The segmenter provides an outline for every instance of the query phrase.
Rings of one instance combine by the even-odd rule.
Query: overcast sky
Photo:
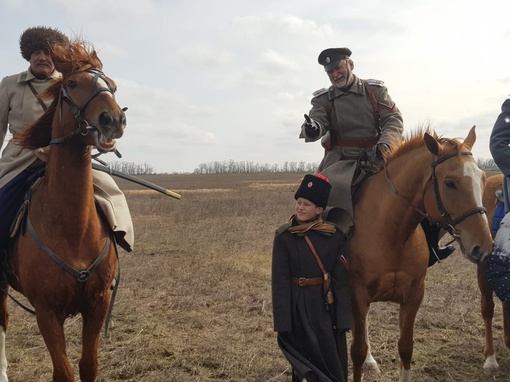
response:
[[[476,125],[478,139],[473,151],[476,158],[490,158],[488,139],[503,102],[510,95],[510,0],[467,1],[463,0],[349,0],[86,0],[0,0],[0,76],[5,76],[26,70],[28,66],[19,53],[19,37],[26,28],[39,25],[54,27],[71,36],[79,35],[93,43],[104,65],[104,72],[118,83],[117,101],[128,108],[126,133],[117,145],[123,156],[122,161],[149,164],[158,172],[191,172],[202,163],[233,160],[275,164],[287,162],[319,162],[323,152],[319,142],[305,144],[298,136],[304,113],[309,113],[312,92],[330,84],[324,70],[317,62],[317,56],[324,48],[348,46],[353,52],[354,73],[361,78],[374,78],[384,81],[403,116],[406,131],[411,131],[428,122],[439,135],[464,138],[471,126]],[[117,159],[112,153],[102,158],[109,162]]]

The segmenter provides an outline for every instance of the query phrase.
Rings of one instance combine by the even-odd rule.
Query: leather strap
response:
[[[326,271],[321,260],[316,251],[311,241],[307,235],[303,237],[305,238],[305,240],[309,246],[320,268],[323,273],[323,277],[324,283],[323,281],[324,291],[327,293],[330,289],[330,276],[328,272],[326,272]]]
[[[296,277],[292,277],[291,280],[292,284],[302,286],[313,286],[322,285],[324,281],[323,277],[312,278]]]
[[[378,102],[373,91],[371,90],[367,81],[366,80],[362,80],[364,86],[367,92],[372,105],[373,114],[374,114],[375,123],[375,127],[378,132],[379,136],[382,133],[381,129],[379,121],[380,121],[380,115],[379,111]]]
[[[375,137],[371,137],[373,138],[350,139],[340,139],[336,141],[334,146],[348,147],[365,148],[373,146],[378,142],[379,138]]]
[[[38,94],[32,83],[29,81],[28,80],[27,84],[34,95],[40,104],[44,111],[48,110],[46,105],[42,100],[42,99],[38,97]]]

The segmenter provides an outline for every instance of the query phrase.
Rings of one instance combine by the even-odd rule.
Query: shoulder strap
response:
[[[330,274],[326,271],[322,262],[315,249],[315,248],[312,243],[307,234],[304,237],[314,256],[323,274],[324,279],[323,288],[326,295],[326,300],[328,304],[332,304],[333,302],[333,296],[330,287],[331,279]]]
[[[284,232],[290,227],[290,224],[288,223],[286,223],[281,226],[275,231],[275,236],[281,235]]]
[[[378,104],[377,100],[374,93],[370,88],[368,81],[364,80],[362,80],[364,86],[367,92],[372,105],[372,108],[374,116],[376,129],[378,132],[378,134],[381,134],[381,129],[379,124],[380,116]]]
[[[42,100],[42,99],[38,97],[38,94],[32,83],[29,81],[28,80],[27,84],[34,95],[40,104],[44,111],[48,110],[46,105]]]

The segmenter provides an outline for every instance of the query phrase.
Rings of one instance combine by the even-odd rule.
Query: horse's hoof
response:
[[[374,359],[374,361],[366,361],[363,365],[363,369],[365,373],[374,375],[374,374],[378,375],[381,373],[377,363]]]
[[[490,376],[496,376],[499,372],[499,366],[494,355],[487,357],[483,367],[485,374],[489,375]]]
[[[486,375],[493,377],[497,376],[499,373],[499,368],[498,366],[486,367],[484,365],[484,371]]]

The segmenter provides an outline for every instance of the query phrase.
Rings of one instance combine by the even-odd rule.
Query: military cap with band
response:
[[[343,47],[345,48],[329,48],[322,51],[318,57],[318,61],[320,65],[323,65],[326,72],[337,68],[341,60],[345,59],[350,57],[352,53],[350,49]]]
[[[25,30],[20,37],[19,44],[22,57],[26,60],[30,62],[30,57],[35,50],[49,50],[50,46],[54,44],[63,44],[69,41],[67,37],[57,29],[41,26],[36,27],[32,27]]]

